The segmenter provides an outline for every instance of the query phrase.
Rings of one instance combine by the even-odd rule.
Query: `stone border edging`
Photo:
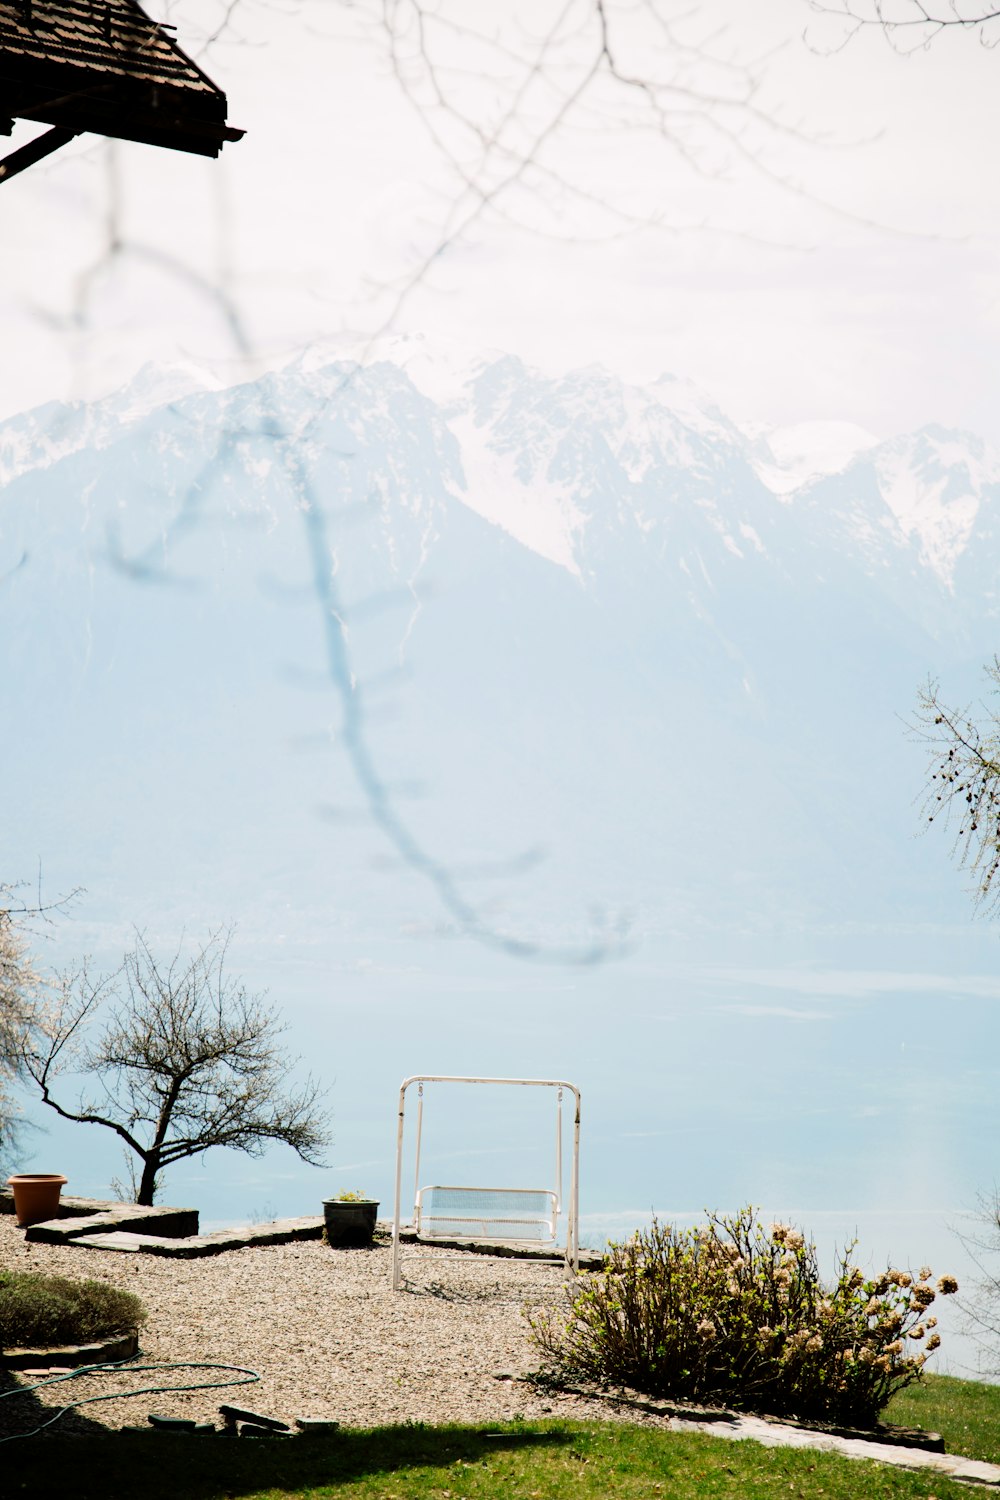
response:
[[[70,1368],[93,1364],[114,1363],[131,1359],[139,1352],[138,1332],[125,1335],[116,1335],[100,1342],[39,1348],[13,1348],[0,1351],[0,1368],[20,1371],[37,1369]]]
[[[928,1452],[944,1454],[946,1445],[941,1434],[897,1425],[879,1423],[872,1429],[860,1429],[840,1424],[738,1411],[733,1409],[708,1407],[646,1396],[627,1389],[616,1391],[555,1382],[552,1391],[569,1393],[579,1397],[626,1407],[656,1416],[679,1419],[691,1423],[726,1423],[736,1427],[747,1416],[775,1427],[793,1428],[805,1433],[919,1449]],[[547,1385],[546,1381],[530,1376],[518,1376],[519,1380],[537,1387]]]
[[[560,1264],[565,1257],[557,1251],[533,1248],[516,1243],[488,1243],[467,1239],[421,1239],[410,1225],[400,1227],[400,1244],[419,1244],[430,1249],[441,1249],[503,1259],[516,1259],[535,1262]],[[603,1253],[580,1250],[579,1255],[579,1266],[582,1271],[595,1271],[603,1268],[606,1258]],[[392,1236],[392,1221],[379,1219],[375,1225],[378,1232]]]
[[[769,1447],[789,1447],[831,1452],[850,1459],[865,1459],[898,1468],[931,1472],[962,1482],[1000,1490],[1000,1466],[943,1451],[929,1451],[925,1444],[913,1445],[902,1438],[903,1429],[892,1438],[877,1430],[870,1433],[807,1427],[803,1423],[709,1408],[684,1409],[678,1404],[657,1402],[606,1392],[560,1387],[575,1394],[648,1412],[669,1422],[673,1430],[692,1430],[731,1440],[752,1440]]]

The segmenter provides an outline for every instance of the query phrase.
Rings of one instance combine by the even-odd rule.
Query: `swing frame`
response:
[[[570,1174],[566,1243],[563,1256],[567,1268],[579,1270],[579,1148],[581,1105],[579,1088],[565,1080],[449,1075],[411,1075],[399,1086],[391,1278],[392,1289],[400,1288],[400,1243],[402,1178],[406,1093],[413,1084],[418,1086],[418,1101],[414,1174],[414,1213],[417,1238],[471,1239],[480,1242],[509,1244],[513,1241],[555,1244],[557,1219],[562,1209],[562,1099],[564,1090],[573,1096],[574,1106],[572,1162]],[[423,1085],[429,1083],[452,1083],[551,1088],[557,1090],[555,1193],[548,1189],[460,1187],[440,1184],[421,1187],[419,1174],[423,1108]],[[457,1211],[435,1215],[433,1194],[450,1194],[488,1200],[493,1194],[498,1207],[506,1201],[512,1211],[467,1217]],[[451,1225],[464,1223],[470,1230],[477,1225],[480,1233],[421,1234],[421,1225],[436,1221]],[[536,1212],[539,1201],[549,1199],[549,1215]],[[550,1224],[550,1233],[541,1241],[537,1230]],[[507,1232],[490,1233],[489,1224]],[[430,1209],[425,1205],[430,1194]],[[465,1206],[456,1198],[459,1209]]]

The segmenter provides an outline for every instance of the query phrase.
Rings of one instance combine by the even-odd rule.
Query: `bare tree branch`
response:
[[[1000,709],[983,707],[984,718],[974,719],[970,707],[960,711],[941,702],[938,683],[930,680],[919,696],[917,713],[910,727],[914,736],[933,750],[922,808],[928,825],[940,821],[947,827],[959,823],[951,851],[960,868],[968,869],[976,879],[973,891],[976,907],[987,914],[1000,908],[1000,882],[996,879],[1000,864]],[[996,692],[1000,690],[1000,656],[985,671]]]
[[[810,8],[818,14],[843,20],[843,34],[833,50],[839,51],[855,36],[866,29],[878,28],[894,48],[903,54],[925,49],[945,30],[958,29],[974,32],[983,47],[994,48],[1000,41],[1000,8],[973,0],[966,5],[960,0],[941,0],[933,5],[920,0],[829,0],[809,0]]]
[[[161,1171],[175,1162],[223,1145],[256,1157],[273,1141],[289,1145],[305,1161],[318,1166],[329,1135],[319,1085],[309,1078],[300,1086],[288,1086],[293,1063],[279,1044],[285,1029],[274,1010],[225,971],[230,932],[219,930],[187,959],[180,948],[166,964],[156,958],[141,933],[117,972],[92,980],[85,968],[64,983],[58,1000],[43,1020],[46,1045],[25,1047],[25,1066],[46,1104],[67,1121],[100,1125],[114,1132],[141,1162],[135,1201],[152,1203]],[[80,1097],[75,1107],[62,1102],[54,1092],[59,1076],[69,1070],[95,1077],[104,1095],[98,1102]]]
[[[35,924],[51,922],[54,914],[65,910],[77,892],[48,902],[43,896],[40,870],[34,900],[25,899],[25,885],[0,884],[0,1166],[10,1166],[23,1124],[14,1095],[15,1088],[26,1076],[25,1056],[38,1038],[44,1012],[44,984],[29,951],[29,935]]]

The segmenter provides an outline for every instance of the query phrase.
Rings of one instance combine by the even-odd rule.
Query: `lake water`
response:
[[[655,943],[618,962],[585,970],[513,964],[464,944],[385,937],[377,943],[343,939],[278,953],[239,934],[233,962],[283,999],[291,1046],[330,1087],[333,1139],[328,1169],[307,1167],[285,1148],[255,1159],[222,1150],[174,1167],[165,1179],[160,1201],[198,1207],[205,1228],[318,1211],[322,1198],[360,1187],[391,1213],[399,1080],[416,1072],[569,1078],[582,1089],[581,1224],[584,1243],[598,1247],[657,1216],[687,1225],[708,1209],[760,1204],[763,1214],[793,1222],[816,1240],[824,1267],[832,1265],[835,1248],[856,1237],[865,1269],[927,1264],[968,1284],[974,1268],[958,1237],[979,1192],[992,1187],[993,1062],[984,1052],[1000,985],[976,972],[942,977],[891,966],[844,971],[830,966],[701,965],[657,959]],[[425,1182],[546,1187],[554,1180],[555,1101],[546,1090],[494,1091],[427,1085],[421,1174]],[[122,1161],[110,1131],[58,1121],[33,1104],[23,1165],[66,1172],[73,1193],[105,1197]],[[975,1352],[945,1304],[937,1367],[960,1373],[976,1368]],[[409,1101],[404,1212],[412,1201],[413,1094]]]

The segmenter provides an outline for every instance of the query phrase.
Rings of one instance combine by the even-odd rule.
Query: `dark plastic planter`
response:
[[[362,1247],[372,1245],[379,1202],[371,1200],[357,1201],[333,1200],[323,1200],[327,1238],[330,1245],[337,1247]]]

